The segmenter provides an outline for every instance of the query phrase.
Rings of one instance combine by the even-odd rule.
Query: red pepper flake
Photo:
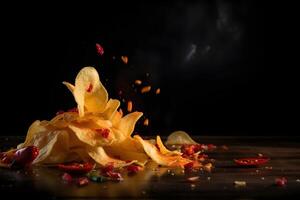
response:
[[[100,44],[96,43],[96,51],[98,55],[102,56],[104,54],[104,50],[102,46]]]
[[[276,178],[275,180],[275,184],[278,186],[283,187],[281,186],[286,186],[287,182],[287,179],[284,177],[280,177],[282,178]]]
[[[114,181],[122,181],[123,179],[123,178],[120,173],[111,171],[109,172],[107,172],[106,175],[112,179]]]
[[[90,93],[92,90],[93,89],[93,85],[90,83],[87,89],[85,90]]]
[[[78,113],[78,108],[76,107],[74,108],[72,108],[67,111],[68,112],[73,112]]]
[[[134,174],[141,170],[141,167],[136,165],[131,165],[127,167],[127,169],[130,174]]]
[[[193,169],[194,163],[192,162],[190,162],[184,165],[185,172],[186,171],[191,171]]]
[[[61,170],[66,172],[79,174],[86,173],[90,171],[94,168],[94,164],[90,163],[70,163],[68,164],[58,164],[58,168]]]
[[[112,163],[110,163],[108,164],[101,169],[101,171],[103,174],[107,174],[108,172],[112,172],[114,169],[114,164]]]
[[[108,138],[110,131],[109,129],[105,128],[99,128],[101,129],[96,129],[94,130],[104,138]]]
[[[89,184],[89,181],[87,177],[80,177],[82,178],[78,178],[77,181],[77,185],[80,186],[85,186]]]
[[[72,182],[72,176],[70,174],[66,173],[65,172],[62,176],[62,180],[68,183]]]

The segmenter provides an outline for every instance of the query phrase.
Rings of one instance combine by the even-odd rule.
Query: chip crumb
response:
[[[126,56],[121,56],[121,58],[124,64],[127,64],[128,62],[128,57]]]
[[[133,105],[132,101],[128,101],[127,104],[127,110],[128,112],[132,112]]]
[[[237,186],[246,186],[246,181],[234,181],[234,184]]]
[[[270,170],[272,170],[272,166],[266,166],[265,169]]]
[[[155,94],[158,94],[156,95],[160,94],[160,88],[157,88],[155,92]]]
[[[261,180],[265,180],[265,178],[263,177],[261,177]]]
[[[143,123],[144,126],[148,126],[149,124],[149,120],[150,119],[146,118]]]
[[[141,91],[142,94],[145,93],[149,92],[151,90],[151,86],[146,86],[142,88]]]
[[[300,179],[296,179],[296,182],[300,182]]]
[[[258,154],[259,157],[263,157],[263,154],[259,153]]]
[[[135,84],[137,85],[141,85],[142,83],[142,81],[137,79],[136,81],[135,79]]]

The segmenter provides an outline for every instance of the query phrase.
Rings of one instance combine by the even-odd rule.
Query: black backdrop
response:
[[[287,134],[289,122],[286,116],[285,106],[289,101],[283,97],[285,89],[278,87],[277,72],[267,70],[268,65],[265,61],[265,25],[264,6],[254,1],[171,1],[167,3],[140,3],[117,3],[98,5],[91,9],[83,7],[75,9],[71,7],[47,6],[14,9],[8,16],[3,18],[1,44],[2,51],[1,82],[2,89],[1,100],[2,109],[1,135],[25,135],[29,125],[36,119],[51,119],[58,110],[71,108],[75,106],[72,96],[61,83],[64,79],[73,82],[78,71],[84,66],[90,65],[98,68],[102,80],[113,98],[118,98],[118,91],[123,89],[124,99],[133,99],[134,108],[145,112],[145,116],[150,118],[150,126],[145,128],[139,124],[137,130],[144,134],[167,134],[171,131],[181,129],[196,135],[209,135],[213,134],[226,135],[266,135]],[[161,87],[161,94],[157,96],[153,94],[141,95],[134,93],[131,84],[136,78],[145,80],[154,88]],[[105,54],[101,57],[95,53],[95,43],[100,43],[104,48]],[[120,59],[120,55],[128,55],[129,62],[126,66]]]

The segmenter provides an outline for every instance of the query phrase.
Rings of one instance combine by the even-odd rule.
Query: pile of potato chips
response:
[[[20,148],[32,145],[37,146],[41,152],[33,164],[49,164],[64,163],[73,161],[94,162],[102,166],[113,163],[115,167],[123,167],[135,163],[145,165],[147,161],[151,159],[158,164],[165,166],[183,167],[186,164],[193,161],[182,157],[180,152],[168,150],[163,144],[158,135],[155,144],[149,140],[143,140],[139,135],[131,136],[137,121],[144,113],[138,112],[132,112],[124,116],[117,110],[120,105],[120,101],[116,99],[109,99],[108,94],[101,82],[98,73],[94,67],[84,67],[78,74],[75,80],[75,86],[67,82],[62,82],[72,93],[77,104],[77,110],[73,110],[65,112],[59,114],[49,121],[36,121],[30,126],[24,143],[19,144],[17,148]]]

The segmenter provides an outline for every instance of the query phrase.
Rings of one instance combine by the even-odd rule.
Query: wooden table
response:
[[[111,198],[116,199],[125,199],[129,198],[150,199],[160,198],[193,199],[207,198],[214,199],[253,199],[262,198],[279,199],[290,197],[296,197],[300,195],[300,137],[295,137],[291,138],[287,137],[224,137],[217,136],[213,137],[199,137],[195,139],[203,143],[212,143],[218,145],[225,145],[229,147],[228,151],[220,148],[214,152],[210,153],[210,157],[215,159],[215,167],[211,172],[183,173],[177,170],[173,171],[166,168],[159,168],[158,170],[150,165],[144,171],[132,176],[125,175],[124,181],[117,183],[112,182],[98,183],[92,183],[84,187],[79,187],[73,184],[69,185],[62,182],[61,177],[61,172],[53,168],[38,167],[34,167],[29,171],[0,169],[0,195],[8,197],[24,196],[29,197],[39,197],[45,199],[61,198],[66,199],[96,198],[101,199]],[[255,156],[259,153],[272,158],[267,164],[258,168],[242,168],[235,165],[232,159],[242,157]],[[23,137],[0,137],[0,146],[2,150],[15,146],[23,140]],[[274,185],[275,178],[285,176],[288,180],[288,184],[284,187],[279,187]],[[200,180],[194,183],[187,182],[187,178],[192,176],[200,176]],[[242,181],[246,181],[246,186],[236,186],[232,183],[237,180]]]

